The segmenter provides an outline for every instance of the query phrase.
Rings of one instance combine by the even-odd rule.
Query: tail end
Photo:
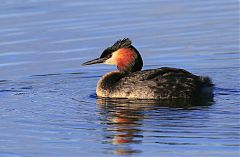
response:
[[[200,80],[202,84],[203,85],[209,87],[214,86],[214,85],[211,78],[207,76],[200,76]]]
[[[214,97],[213,90],[214,85],[211,78],[207,76],[200,76],[201,88],[201,96],[203,100],[213,101],[213,95]]]

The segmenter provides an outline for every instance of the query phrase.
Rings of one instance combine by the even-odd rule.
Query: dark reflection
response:
[[[107,144],[108,143],[110,143],[117,147],[112,150],[112,153],[120,155],[127,155],[142,152],[139,150],[133,149],[130,144],[137,144],[142,142],[141,138],[143,137],[142,132],[143,131],[139,129],[142,124],[142,122],[141,122],[144,118],[143,109],[138,107],[137,108],[131,105],[126,104],[122,103],[122,104],[107,103],[103,105],[102,106],[102,101],[98,99],[97,103],[99,104],[99,108],[101,109],[101,113],[103,117],[103,122],[106,124],[105,131],[107,134],[105,136]]]
[[[115,154],[122,155],[129,155],[137,153],[141,153],[141,150],[135,149],[133,145],[142,143],[143,133],[142,127],[145,116],[150,116],[148,111],[154,111],[155,113],[163,109],[170,108],[191,109],[197,106],[207,106],[212,103],[205,101],[206,102],[200,101],[196,102],[188,100],[167,100],[163,101],[145,100],[137,100],[119,99],[115,99],[97,98],[97,103],[100,110],[101,120],[104,126],[105,132],[104,139],[105,143],[110,144],[114,147],[110,151]]]

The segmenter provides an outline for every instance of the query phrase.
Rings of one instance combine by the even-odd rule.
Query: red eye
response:
[[[113,57],[112,56],[112,54],[110,54],[106,57],[109,58]]]

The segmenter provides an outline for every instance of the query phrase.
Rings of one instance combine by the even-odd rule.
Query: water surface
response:
[[[230,0],[188,1],[143,0],[139,1],[108,1],[40,0],[2,0],[0,6],[0,110],[0,156],[6,157],[69,156],[126,156],[130,155],[137,156],[240,156],[239,99],[240,95],[239,64],[239,38],[238,2]],[[166,66],[184,68],[195,74],[211,76],[215,84],[214,95],[214,101],[200,105],[193,104],[186,102],[162,102],[157,103],[141,101],[136,102],[116,101],[107,101],[96,98],[95,91],[97,81],[104,74],[116,68],[102,65],[98,66],[81,67],[80,64],[85,61],[99,56],[104,49],[123,37],[129,37],[133,40],[133,44],[140,52],[144,60],[144,69],[155,68]]]

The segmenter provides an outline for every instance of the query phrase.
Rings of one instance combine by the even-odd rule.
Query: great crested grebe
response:
[[[106,74],[99,80],[97,86],[96,93],[98,97],[117,98],[140,99],[169,99],[176,98],[191,99],[199,97],[203,98],[207,96],[207,97],[212,96],[212,89],[213,85],[211,80],[209,77],[197,76],[192,74],[186,70],[166,67],[155,69],[145,70],[141,71],[143,64],[141,56],[137,49],[133,46],[131,40],[127,38],[115,42],[112,46],[105,49],[99,58],[85,62],[81,65],[88,65],[100,63],[115,65],[117,65],[118,71],[113,71]]]

